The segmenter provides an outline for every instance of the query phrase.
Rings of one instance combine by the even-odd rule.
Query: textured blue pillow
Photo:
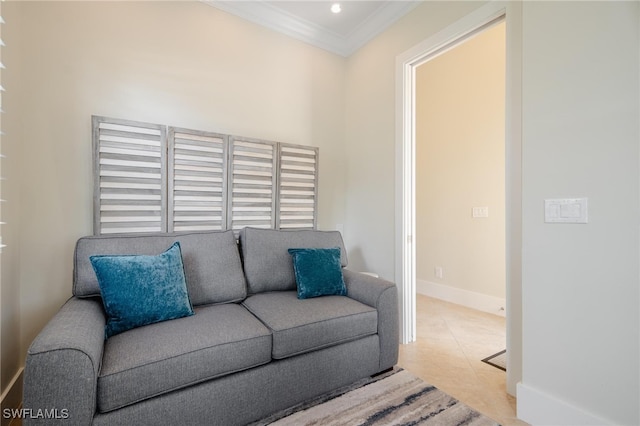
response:
[[[163,253],[158,255],[102,255],[90,256],[90,260],[97,277],[107,317],[107,323],[105,327],[105,337],[108,338],[114,335],[133,328],[162,321],[193,315],[194,312],[188,296],[181,252],[179,242],[175,243]]]
[[[317,248],[291,248],[287,250],[292,256],[297,287],[298,299],[304,299],[327,295],[347,295],[347,290],[344,281],[342,271],[340,251],[339,247],[325,249]]]

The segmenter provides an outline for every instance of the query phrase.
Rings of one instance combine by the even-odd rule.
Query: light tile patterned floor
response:
[[[505,349],[506,327],[504,318],[424,296],[417,295],[417,341],[410,344],[400,346],[399,366],[420,377],[424,380],[505,426],[521,426],[526,424],[516,418],[515,409],[516,403],[515,398],[506,393],[506,372],[480,361],[488,356]]]

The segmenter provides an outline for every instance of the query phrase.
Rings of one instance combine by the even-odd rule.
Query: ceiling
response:
[[[418,0],[371,1],[367,0],[326,0],[268,1],[264,0],[248,1],[226,0],[202,0],[207,4],[245,19],[345,57],[350,55],[422,2]],[[335,2],[340,3],[342,10],[339,14],[332,13],[330,9]]]

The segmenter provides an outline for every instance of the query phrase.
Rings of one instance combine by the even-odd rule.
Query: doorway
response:
[[[416,303],[415,188],[415,76],[417,67],[426,61],[444,53],[463,41],[506,19],[506,144],[505,148],[506,166],[506,297],[507,337],[507,391],[515,396],[516,385],[522,378],[521,247],[522,236],[521,213],[521,100],[522,76],[521,53],[521,5],[516,2],[503,3],[491,2],[480,7],[475,11],[398,56],[396,62],[396,233],[396,268],[395,279],[400,289],[401,343],[416,341]]]
[[[416,289],[418,293],[496,315],[504,316],[506,303],[505,252],[505,24],[503,20],[456,45],[445,53],[416,66],[415,79],[416,209]]]

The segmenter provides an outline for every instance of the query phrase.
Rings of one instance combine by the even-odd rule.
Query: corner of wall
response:
[[[504,299],[454,287],[425,280],[416,279],[416,286],[417,293],[463,306],[480,311],[504,317],[506,316],[505,308],[506,304],[506,300]]]
[[[0,412],[1,426],[7,426],[11,425],[15,416],[11,415],[11,411],[20,409],[22,404],[24,367],[20,369],[7,387],[7,389],[0,398]],[[5,410],[9,410],[9,413],[5,413]]]

